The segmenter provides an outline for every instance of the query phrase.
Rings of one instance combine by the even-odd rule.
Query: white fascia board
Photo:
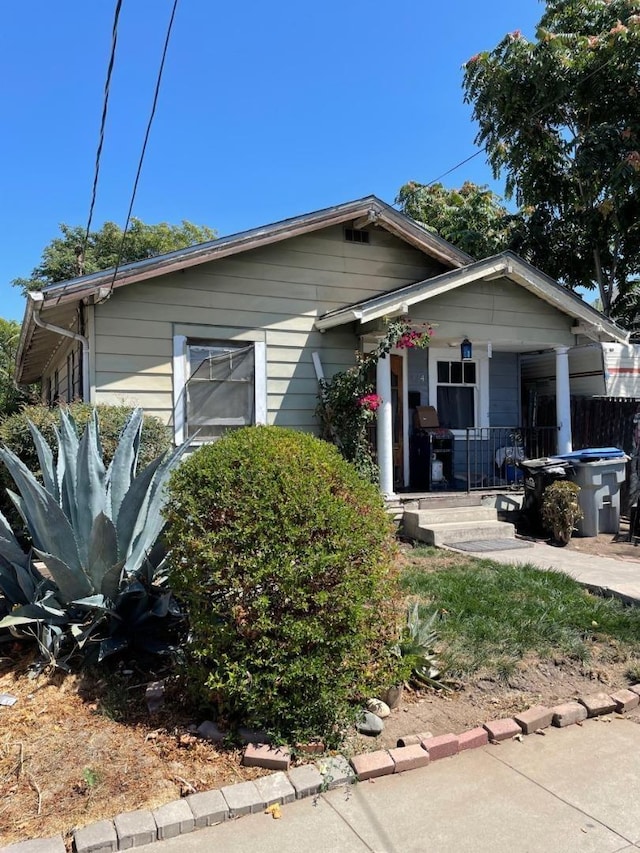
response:
[[[583,322],[587,328],[592,330],[591,334],[583,328],[580,333],[587,335],[598,343],[603,335],[607,335],[613,342],[628,343],[629,334],[612,323],[603,315],[601,315],[589,306],[578,302],[567,290],[566,294],[540,277],[530,275],[527,270],[516,263],[512,263],[510,277],[521,285],[563,312]]]
[[[425,301],[462,286],[470,282],[500,273],[506,273],[508,266],[507,260],[500,260],[479,269],[474,265],[474,269],[466,268],[445,273],[432,279],[428,279],[402,289],[401,293],[391,293],[379,299],[369,308],[362,306],[360,312],[348,309],[325,319],[321,318],[316,322],[316,327],[322,330],[333,326],[341,325],[359,318],[363,323],[371,322],[382,317],[406,314],[412,305]],[[360,317],[352,316],[359,313]]]

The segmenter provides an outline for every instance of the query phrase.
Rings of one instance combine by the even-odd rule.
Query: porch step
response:
[[[489,521],[493,521],[497,520],[497,513],[495,507],[478,505],[455,507],[448,508],[438,507],[431,507],[418,510],[418,522],[419,526],[430,526],[434,524],[454,522]]]
[[[473,540],[500,539],[515,539],[515,526],[509,523],[498,521],[495,508],[485,507],[455,507],[436,511],[414,510],[405,511],[403,521],[404,533],[410,537],[437,546]]]
[[[449,493],[441,494],[434,493],[419,498],[419,509],[444,508],[453,508],[473,506],[479,506],[482,501],[482,495],[479,493],[466,494],[462,493]]]

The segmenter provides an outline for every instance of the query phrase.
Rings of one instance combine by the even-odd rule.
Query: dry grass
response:
[[[104,684],[75,676],[29,679],[26,671],[31,657],[21,657],[0,675],[0,692],[14,695],[19,699],[13,707],[0,707],[0,845],[62,832],[68,839],[73,828],[132,809],[154,807],[190,792],[223,786],[261,775],[261,771],[240,766],[240,751],[219,749],[192,736],[186,727],[195,721],[180,711],[180,696],[169,696],[166,707],[153,717],[145,710],[141,689],[128,689],[123,681],[116,694]],[[22,654],[17,645],[10,654]]]

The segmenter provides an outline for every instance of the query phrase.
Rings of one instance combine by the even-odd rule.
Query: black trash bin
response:
[[[521,460],[516,463],[524,472],[524,497],[522,507],[522,531],[533,536],[544,536],[546,532],[542,519],[542,495],[547,486],[556,481],[568,478],[566,473],[572,469],[571,462],[555,457],[544,457],[542,458]]]

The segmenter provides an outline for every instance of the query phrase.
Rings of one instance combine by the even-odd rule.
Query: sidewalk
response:
[[[640,560],[628,559],[619,559],[589,555],[561,547],[554,547],[542,542],[535,542],[531,548],[486,552],[473,554],[474,557],[510,564],[519,564],[530,563],[542,569],[559,569],[589,587],[601,590],[606,594],[612,594],[629,602],[640,602]]]
[[[640,726],[629,720],[611,716],[562,729],[546,729],[546,736],[530,735],[523,740],[491,745],[436,762],[426,768],[341,789],[283,806],[280,821],[264,814],[256,814],[150,846],[149,853],[203,853],[212,849],[231,853],[341,853],[521,853],[602,853],[639,850],[640,839]]]

